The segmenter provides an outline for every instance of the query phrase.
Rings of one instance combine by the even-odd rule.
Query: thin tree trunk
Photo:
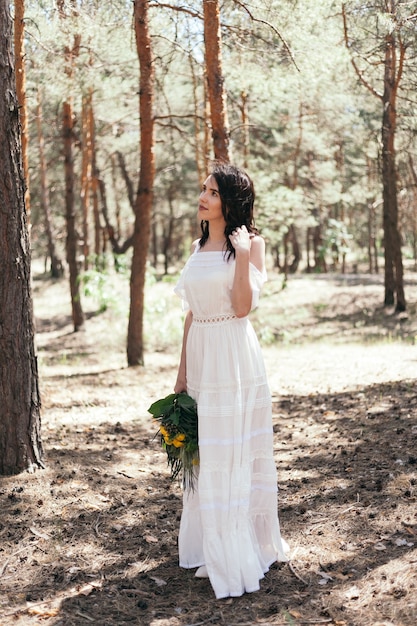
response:
[[[92,194],[93,217],[94,229],[94,249],[95,265],[98,270],[101,266],[102,251],[101,247],[102,239],[102,230],[100,220],[100,215],[98,194],[99,190],[99,180],[100,174],[97,167],[96,150],[95,123],[95,119],[93,107],[90,105],[89,112],[89,130],[91,146],[92,174],[91,188]]]
[[[190,53],[189,59],[192,81],[193,94],[194,112],[194,131],[195,155],[198,178],[201,187],[204,182],[207,170],[205,166],[204,157],[204,144],[202,147],[201,132],[201,115],[199,115],[199,109],[200,105],[198,97],[198,82],[195,70],[195,63],[192,55]]]
[[[219,4],[218,0],[203,0],[204,20],[205,62],[206,63],[208,92],[210,105],[213,147],[215,159],[230,161],[230,141],[227,112],[226,95],[222,70],[220,15]]]
[[[414,199],[412,219],[413,229],[413,251],[414,267],[417,268],[417,172],[414,165],[413,159],[411,155],[409,155],[409,164],[413,181],[413,188],[412,188]]]
[[[111,154],[111,171],[113,191],[115,199],[116,218],[116,222],[115,235],[119,239],[121,235],[121,209],[119,197],[119,191],[117,186],[116,165],[115,154]]]
[[[250,140],[249,130],[248,111],[248,96],[245,90],[241,91],[241,102],[240,107],[241,117],[241,121],[243,132],[243,167],[248,169],[249,154],[250,150],[249,146]]]
[[[49,187],[47,177],[47,170],[44,146],[44,139],[42,127],[43,117],[41,95],[40,87],[38,88],[37,95],[37,113],[36,117],[39,153],[40,181],[41,190],[40,197],[40,202],[44,217],[45,230],[47,237],[47,242],[48,252],[51,263],[51,277],[58,278],[63,275],[63,265],[56,252],[53,234],[52,220],[52,216],[49,199]]]
[[[383,189],[383,212],[385,263],[385,292],[384,305],[389,306],[394,305],[396,293],[396,311],[404,311],[406,307],[403,282],[403,270],[400,235],[398,228],[398,208],[396,158],[395,143],[396,119],[397,64],[396,53],[396,41],[393,33],[389,33],[386,37],[385,46],[385,62],[382,131],[382,167]],[[395,1],[388,0],[389,13],[395,13]]]
[[[92,166],[92,148],[91,141],[90,118],[92,106],[92,92],[90,88],[89,94],[82,99],[82,155],[81,178],[81,207],[83,227],[83,247],[84,269],[88,271],[89,265],[90,250],[89,241],[89,215]]]
[[[0,474],[15,474],[25,470],[44,467],[41,437],[40,398],[38,383],[37,360],[35,350],[30,268],[30,243],[24,201],[25,185],[22,165],[19,120],[19,106],[16,95],[13,55],[12,23],[8,0],[0,0],[0,83],[3,95],[0,99],[0,316],[1,323],[0,342]]]
[[[28,120],[27,111],[26,88],[25,55],[24,32],[25,0],[15,0],[14,37],[15,61],[16,92],[19,105],[19,115],[21,127],[21,137],[22,159],[26,187],[25,190],[25,202],[28,224],[30,224],[30,196],[29,173],[28,144],[29,139],[28,132]]]
[[[398,227],[398,211],[396,158],[395,143],[396,119],[396,101],[398,88],[401,81],[404,64],[405,48],[400,38],[397,43],[395,30],[391,30],[385,37],[384,46],[385,55],[384,62],[384,90],[382,95],[368,83],[352,56],[351,61],[360,81],[375,96],[381,99],[383,109],[382,122],[382,166],[383,202],[384,257],[385,261],[384,274],[385,291],[384,302],[385,306],[394,306],[396,294],[396,312],[404,311],[406,307],[403,278],[403,268],[401,246],[401,240]],[[397,0],[384,0],[384,13],[393,25],[398,24],[397,13]],[[345,5],[342,3],[342,11],[345,45],[350,50],[354,49],[349,41]],[[400,54],[397,60],[398,49]]]
[[[147,0],[134,0],[134,16],[136,43],[140,69],[139,102],[140,126],[140,173],[138,191],[135,204],[135,219],[133,253],[130,286],[130,307],[127,342],[127,358],[129,366],[144,365],[144,343],[143,328],[145,284],[147,256],[150,242],[152,209],[153,203],[153,190],[155,174],[153,102],[154,76],[154,69],[152,51],[152,44],[149,29],[148,4]]]
[[[66,249],[69,272],[70,288],[74,331],[78,331],[84,322],[84,316],[81,304],[79,284],[79,274],[77,262],[77,238],[75,220],[74,187],[73,139],[73,116],[72,105],[69,101],[63,103],[63,127],[64,149],[65,177],[65,199],[67,232]]]

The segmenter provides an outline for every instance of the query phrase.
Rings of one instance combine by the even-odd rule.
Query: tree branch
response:
[[[155,2],[153,3],[149,3],[149,7],[167,8],[177,12],[180,12],[188,14],[193,17],[196,18],[203,20],[203,15],[200,13],[192,10],[186,7],[180,6],[175,6],[170,4],[159,2]]]
[[[377,97],[381,100],[383,99],[383,94],[379,93],[364,77],[363,72],[359,68],[356,63],[350,51],[350,44],[348,34],[347,21],[345,8],[345,4],[343,2],[342,6],[342,10],[344,33],[344,39],[346,47],[349,52],[351,62],[354,69],[358,77],[361,82],[373,95]]]
[[[281,34],[274,25],[267,21],[259,18],[254,17],[247,7],[239,0],[234,0],[235,4],[239,6],[248,14],[250,18],[253,22],[258,23],[265,25],[273,31],[277,35],[291,59],[291,60],[298,71],[301,72],[295,60],[290,48],[288,44]]]
[[[99,185],[101,200],[102,214],[105,222],[107,235],[111,244],[113,253],[116,254],[122,254],[126,252],[133,244],[133,234],[126,239],[123,244],[119,243],[115,236],[115,229],[110,223],[108,215],[107,203],[105,185],[102,179],[98,178],[97,180]]]
[[[133,212],[135,211],[135,203],[133,185],[127,170],[124,157],[120,151],[115,151],[118,159],[119,166],[121,170],[123,178],[125,182],[128,194],[129,203],[131,207]]]

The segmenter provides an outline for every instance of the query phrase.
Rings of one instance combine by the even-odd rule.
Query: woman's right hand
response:
[[[174,387],[174,393],[178,393],[187,392],[187,386],[185,377],[178,375],[176,383]]]

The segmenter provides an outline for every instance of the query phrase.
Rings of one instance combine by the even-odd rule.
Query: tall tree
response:
[[[78,239],[76,225],[75,200],[74,195],[75,179],[73,149],[75,139],[74,124],[73,98],[72,94],[74,70],[74,59],[78,56],[82,37],[77,33],[74,37],[73,47],[65,47],[66,70],[70,83],[70,88],[63,106],[63,127],[65,187],[65,213],[67,229],[66,246],[66,251],[69,273],[73,325],[74,331],[78,331],[84,323],[84,315],[81,303],[80,291],[79,272],[77,260],[77,251]]]
[[[139,99],[140,131],[140,169],[139,182],[135,205],[135,220],[133,240],[133,253],[130,283],[130,306],[127,343],[127,358],[129,366],[144,365],[144,345],[143,330],[146,265],[151,233],[151,222],[153,199],[153,191],[155,174],[154,137],[154,115],[153,111],[154,89],[154,69],[151,38],[149,28],[149,19],[148,12],[149,4],[147,0],[134,0],[134,20],[137,52],[140,66]]]
[[[50,205],[49,192],[48,176],[45,152],[45,144],[42,125],[43,117],[41,91],[38,87],[37,98],[36,119],[39,153],[40,185],[40,204],[43,212],[45,229],[47,240],[48,253],[51,264],[51,277],[57,278],[63,275],[63,268],[62,263],[56,251],[53,229],[53,219]]]
[[[204,28],[205,60],[207,76],[207,85],[210,107],[213,146],[215,159],[230,161],[230,135],[228,123],[226,93],[222,68],[221,40],[220,19],[220,12],[218,0],[203,0],[204,14]]]
[[[15,0],[14,37],[15,59],[16,89],[17,97],[19,104],[21,131],[22,160],[25,179],[25,197],[26,213],[28,217],[28,221],[30,221],[30,202],[29,179],[28,131],[28,122],[26,92],[25,46],[24,41],[25,25],[24,21],[25,11],[25,0]]]
[[[25,183],[22,165],[19,120],[19,106],[16,96],[12,41],[12,24],[8,0],[0,0],[0,80],[3,95],[0,99],[0,314],[0,474],[14,474],[24,470],[43,466],[40,427],[40,398],[38,384],[37,362],[35,352],[30,273],[30,247],[24,200]]]
[[[380,62],[383,66],[383,90],[379,90],[369,81],[364,72],[359,66],[356,57],[351,56],[352,64],[361,83],[375,96],[382,102],[382,123],[381,134],[382,156],[383,216],[384,244],[384,279],[385,288],[384,305],[389,306],[394,305],[397,312],[405,311],[406,305],[404,289],[401,241],[398,224],[398,203],[396,153],[395,141],[397,126],[397,99],[399,87],[403,74],[406,47],[402,37],[401,30],[403,23],[399,16],[399,0],[385,0],[375,2],[373,7],[369,6],[366,12],[367,28],[366,32],[368,38],[369,10],[373,10],[377,20],[384,16],[386,21],[381,44],[383,58]],[[346,7],[344,3],[342,9],[345,43],[348,49],[352,49],[352,43],[349,36]]]

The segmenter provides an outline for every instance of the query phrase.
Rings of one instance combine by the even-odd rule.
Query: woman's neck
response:
[[[220,224],[212,222],[209,225],[209,234],[207,242],[213,245],[219,245],[219,244],[223,245],[226,241],[224,232],[225,224]]]

